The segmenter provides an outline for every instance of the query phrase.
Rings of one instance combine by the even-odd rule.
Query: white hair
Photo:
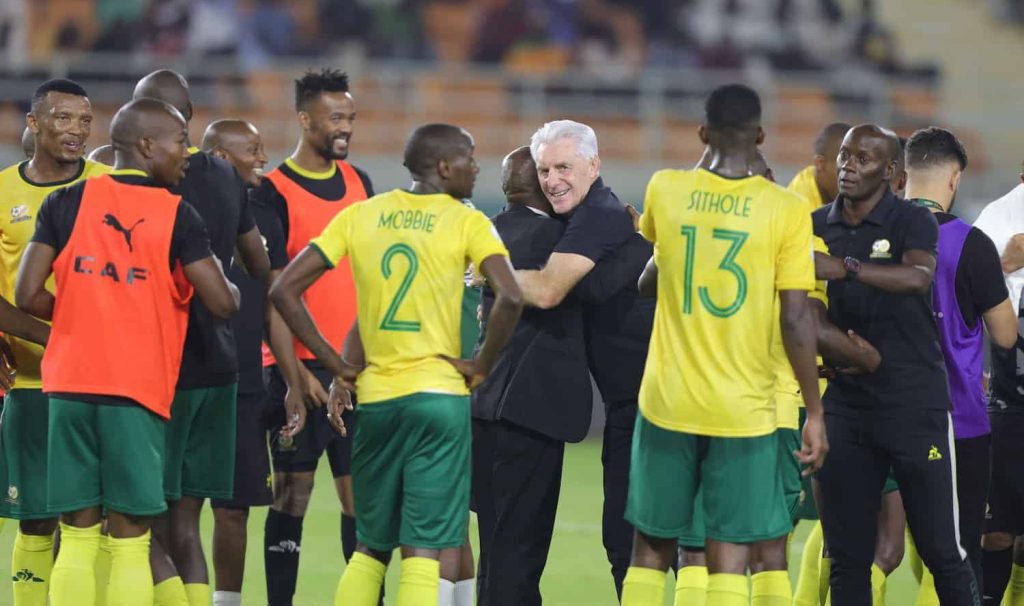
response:
[[[587,160],[592,160],[598,156],[598,144],[595,131],[588,125],[570,120],[557,120],[546,123],[531,136],[530,150],[533,161],[537,161],[540,146],[562,139],[569,139],[574,142],[576,151],[580,156]]]

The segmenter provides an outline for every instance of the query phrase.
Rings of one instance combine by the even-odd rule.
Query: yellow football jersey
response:
[[[83,159],[79,173],[70,179],[49,183],[35,183],[28,180],[24,173],[27,162],[23,162],[0,171],[0,295],[13,304],[17,274],[23,254],[35,231],[36,215],[44,200],[51,192],[86,178],[109,173],[112,169],[105,165]],[[43,353],[41,346],[10,336],[9,340],[18,367],[14,388],[42,389],[40,364]],[[52,275],[45,285],[53,293],[54,283]]]
[[[647,186],[640,232],[654,244],[654,255],[658,270],[658,294],[653,333],[639,397],[641,413],[652,423],[666,429],[707,436],[746,437],[765,435],[776,431],[775,368],[770,344],[779,318],[775,302],[777,290],[813,290],[814,284],[811,219],[799,197],[759,176],[737,179],[727,178],[702,170],[664,170],[655,174]]]
[[[781,323],[776,322],[772,345],[773,355],[776,367],[776,394],[777,420],[779,428],[799,429],[799,410],[804,404],[799,385],[786,354],[781,334]],[[820,300],[827,305],[827,296],[825,292],[826,281],[816,281],[814,290],[809,293],[809,297]],[[827,248],[823,240],[817,236],[813,236],[813,250],[828,253]],[[819,383],[819,389],[822,394],[827,384],[827,380],[821,379]],[[781,302],[777,296],[776,303],[781,313]],[[822,359],[819,355],[817,359],[818,365],[822,365]]]
[[[468,395],[463,377],[438,355],[459,356],[461,315],[465,271],[470,262],[478,266],[491,255],[509,255],[488,217],[445,194],[421,195],[395,189],[346,208],[329,223],[322,235],[310,242],[332,267],[347,255],[350,259],[356,287],[359,329],[368,366],[357,378],[357,397],[361,405],[421,392]]]
[[[827,204],[832,201],[823,199],[815,180],[814,169],[814,165],[805,168],[798,173],[789,184],[786,188],[790,191],[799,194],[807,203],[809,208],[808,212],[812,212],[821,206]]]

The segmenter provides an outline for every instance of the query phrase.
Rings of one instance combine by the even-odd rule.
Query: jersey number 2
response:
[[[414,249],[403,243],[397,243],[388,248],[385,252],[381,262],[381,270],[385,280],[389,279],[392,273],[391,262],[395,256],[405,257],[408,263],[408,268],[380,324],[380,330],[411,332],[420,332],[421,325],[419,321],[396,320],[395,317],[418,271],[418,259]]]
[[[736,258],[749,236],[747,232],[715,228],[712,232],[712,239],[730,241],[730,246],[719,264],[718,269],[731,273],[737,281],[737,293],[735,299],[727,306],[721,307],[712,301],[708,287],[702,286],[698,288],[699,299],[706,310],[715,317],[726,318],[734,315],[742,306],[746,297],[748,283],[746,273],[736,262]],[[697,230],[697,226],[683,225],[680,232],[685,238],[684,286],[683,293],[683,313],[688,315],[692,313],[693,277]]]

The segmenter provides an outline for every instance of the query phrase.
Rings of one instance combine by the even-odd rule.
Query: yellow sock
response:
[[[716,606],[748,606],[750,598],[750,593],[747,579],[745,575],[722,574],[709,574],[707,597],[707,603]]]
[[[335,606],[373,606],[377,604],[386,569],[385,564],[363,553],[356,552],[348,563],[340,580],[337,588],[334,602]],[[403,569],[406,561],[402,561]]]
[[[397,601],[397,606],[419,606],[437,603],[438,598],[440,574],[439,561],[430,558],[412,557],[410,558],[402,558]]]
[[[111,558],[110,579],[108,587],[108,596],[106,606],[129,606],[154,604],[153,580],[149,561],[150,535],[148,531],[139,537],[121,538],[108,537],[107,544]]]
[[[824,605],[828,603],[829,592],[830,588],[830,574],[831,562],[830,558],[821,557],[819,560],[819,571],[818,588],[819,604]]]
[[[54,541],[53,536],[25,535],[19,530],[15,538],[11,564],[15,606],[47,606],[49,584],[53,567],[53,551]]]
[[[792,602],[792,589],[788,571],[767,571],[752,575],[751,580],[751,606],[790,606]]]
[[[821,558],[823,534],[820,523],[815,523],[805,542],[801,559],[799,575],[794,592],[793,606],[819,606],[819,576],[818,565]]]
[[[911,569],[919,584],[923,584],[924,571],[925,567],[916,548],[910,529],[908,526],[905,530],[905,550],[906,558],[910,563]]]
[[[107,589],[109,584],[111,560],[111,556],[108,543],[109,535],[101,535],[99,551],[98,551],[94,566],[96,582],[96,604],[102,606],[106,604],[107,598]]]
[[[917,606],[939,606],[939,600],[935,589],[934,578],[927,568],[922,568],[922,575],[920,579],[920,586],[917,594],[916,603]]]
[[[1007,606],[1024,606],[1024,567],[1014,563],[1012,567],[1011,577],[1008,586],[1009,599]]]
[[[87,528],[77,528],[61,523],[61,548],[54,564],[50,588],[50,606],[93,606],[95,602],[95,574],[94,565],[100,542],[100,524]]]
[[[189,606],[189,602],[184,585],[180,576],[174,576],[159,583],[154,586],[154,606]]]
[[[873,606],[885,606],[886,588],[887,577],[883,570],[875,564],[872,564],[871,571],[871,579]],[[938,606],[937,598],[933,606]]]
[[[653,569],[634,566],[629,566],[623,583],[622,606],[658,606],[663,605],[665,585],[665,572]]]
[[[708,583],[708,569],[703,566],[686,566],[677,572],[674,602],[675,606],[705,606]]]
[[[188,606],[209,606],[211,597],[208,583],[185,583],[184,589],[188,599]]]

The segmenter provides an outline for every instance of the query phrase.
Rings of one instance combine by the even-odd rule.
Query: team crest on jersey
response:
[[[17,487],[18,486],[10,485],[7,491],[7,502],[13,504],[17,504],[19,500],[19,491]]]
[[[17,223],[27,221],[32,219],[32,217],[29,213],[29,208],[25,205],[16,205],[11,210],[11,223]]]
[[[890,251],[891,247],[890,241],[886,239],[878,239],[872,245],[872,250],[870,256],[873,259],[890,259],[892,256]]]

